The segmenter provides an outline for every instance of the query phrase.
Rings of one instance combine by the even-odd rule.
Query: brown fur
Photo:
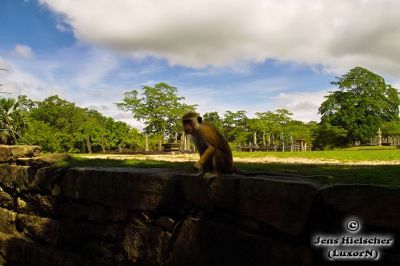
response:
[[[198,162],[202,167],[203,172],[211,172],[218,175],[231,173],[232,171],[233,162],[232,153],[228,143],[224,137],[215,126],[207,122],[202,122],[200,117],[197,113],[190,112],[184,115],[182,118],[183,125],[186,133],[191,135],[194,144],[200,155],[200,158]]]
[[[200,115],[194,112],[189,112],[182,117],[183,126],[186,134],[191,134],[192,139],[200,155],[200,160],[194,165],[200,165],[203,173],[210,173],[215,174],[218,176],[222,174],[229,174],[234,173],[247,176],[265,175],[266,176],[279,176],[301,178],[321,177],[320,175],[310,176],[301,176],[287,173],[265,172],[252,172],[244,171],[234,166],[233,163],[232,153],[228,143],[224,137],[215,126],[207,122],[202,122]],[[321,176],[326,177],[328,176]]]

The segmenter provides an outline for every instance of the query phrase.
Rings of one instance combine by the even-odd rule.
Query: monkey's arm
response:
[[[204,166],[208,161],[212,159],[212,158],[215,153],[218,146],[218,137],[214,127],[208,123],[204,122],[205,123],[202,123],[199,129],[199,135],[197,136],[200,136],[203,144],[203,148],[199,149],[200,157],[199,161],[197,162],[202,166]]]
[[[217,149],[213,146],[209,145],[208,147],[201,156],[198,162],[200,163],[198,164],[204,165],[207,161],[211,159],[211,158],[214,154],[216,150]]]

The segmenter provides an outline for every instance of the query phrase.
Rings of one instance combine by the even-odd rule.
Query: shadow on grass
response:
[[[237,167],[246,171],[269,172],[274,172],[294,174],[307,176],[319,183],[326,184],[370,184],[391,185],[400,186],[400,165],[359,166],[339,165],[326,165],[304,164],[270,163],[236,163]],[[73,157],[60,162],[56,166],[65,167],[125,167],[148,168],[169,168],[182,170],[190,172],[193,170],[192,166],[193,162],[173,162],[149,160],[126,160],[104,159],[96,159]]]

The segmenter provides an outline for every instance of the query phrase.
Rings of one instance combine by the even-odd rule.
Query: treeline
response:
[[[33,144],[42,146],[44,151],[55,152],[87,153],[128,148],[135,151],[144,150],[146,134],[149,138],[149,150],[160,149],[161,143],[174,142],[182,136],[181,116],[188,111],[196,111],[197,104],[190,105],[183,103],[184,98],[178,96],[177,88],[162,82],[151,86],[145,86],[139,90],[134,89],[125,93],[121,102],[116,104],[119,109],[131,112],[133,117],[144,124],[143,133],[125,123],[104,116],[97,111],[79,107],[57,96],[51,96],[42,101],[33,101],[25,96],[21,96],[17,99],[0,98],[0,142],[7,144]],[[309,144],[312,143],[313,149],[327,149],[352,146],[356,142],[367,144],[381,131],[383,136],[400,136],[399,107],[400,103],[399,92],[379,76],[360,66],[352,69],[346,74],[331,83],[338,89],[329,93],[319,109],[322,121],[307,123],[293,119],[293,115],[289,110],[283,109],[256,113],[254,117],[248,117],[246,111],[227,111],[222,115],[211,111],[203,114],[203,119],[212,123],[225,135],[232,148],[254,144],[255,140],[258,145],[275,146],[285,143],[287,145],[301,139]]]
[[[290,144],[297,140],[303,140],[310,144],[313,142],[313,133],[318,125],[317,122],[311,122],[305,123],[292,118],[293,114],[286,109],[279,109],[273,112],[257,112],[254,118],[249,118],[245,111],[238,111],[236,112],[226,111],[221,118],[217,112],[211,112],[204,114],[203,119],[212,123],[223,132],[223,133],[233,148],[244,146],[254,145],[256,143],[261,146],[269,146],[270,148],[282,145],[283,143]]]
[[[279,109],[274,112],[269,111],[256,113],[254,118],[249,118],[245,111],[232,112],[227,110],[222,118],[217,112],[207,112],[203,118],[215,124],[223,133],[233,146],[247,145],[257,139],[257,144],[287,144],[293,140],[302,139],[312,144],[314,149],[328,149],[352,146],[357,142],[361,144],[370,144],[370,140],[378,135],[379,129],[384,136],[396,136],[400,135],[399,107],[400,103],[399,92],[384,80],[384,78],[362,67],[354,67],[349,72],[330,83],[338,89],[330,92],[318,110],[321,115],[321,123],[313,122],[306,123],[294,120],[291,113],[285,109]],[[162,139],[172,139],[176,133],[182,131],[179,118],[186,112],[195,110],[198,105],[188,105],[181,102],[184,98],[177,96],[177,89],[165,83],[158,83],[154,87],[144,86],[141,91],[135,89],[126,93],[122,102],[117,104],[122,110],[131,111],[134,117],[145,124],[145,132],[150,135],[159,134]]]
[[[97,111],[79,107],[73,103],[60,98],[58,95],[48,97],[42,101],[33,101],[25,96],[21,96],[17,99],[7,98],[0,98],[1,134],[0,132],[1,143],[10,144],[25,144],[40,145],[44,151],[51,152],[59,152],[82,153],[102,152],[124,148],[129,148],[135,150],[142,149],[144,141],[143,137],[139,131],[122,122],[116,121],[109,117],[106,117]]]
[[[287,144],[292,140],[301,139],[305,140],[310,144],[313,139],[313,131],[317,126],[317,122],[313,122],[305,123],[292,118],[292,113],[285,109],[279,109],[273,112],[269,111],[256,113],[254,118],[249,118],[244,110],[234,112],[230,111],[226,111],[222,116],[216,112],[208,112],[202,115],[204,120],[212,123],[221,131],[233,148],[240,146],[246,146],[250,143],[254,143],[254,138],[258,139],[256,144],[279,145],[283,142]],[[158,83],[153,87],[149,86],[145,86],[140,90],[135,89],[126,93],[122,102],[117,104],[120,109],[131,112],[134,118],[144,123],[145,127],[144,132],[149,135],[154,136],[159,136],[159,142],[173,142],[177,137],[183,131],[180,119],[185,112],[192,111],[196,111],[197,105],[189,105],[182,102],[185,98],[177,96],[177,88],[164,83]]]

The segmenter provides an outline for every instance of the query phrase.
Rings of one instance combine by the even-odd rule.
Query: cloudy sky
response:
[[[184,96],[188,104],[199,104],[198,112],[216,111],[220,112],[246,110],[251,117],[256,112],[270,111],[280,108],[286,108],[293,112],[295,118],[303,121],[318,120],[317,109],[327,92],[333,89],[329,83],[355,66],[362,66],[382,76],[398,89],[400,82],[400,0],[310,0],[306,1],[290,0],[192,0],[188,1],[166,0],[0,0],[0,67],[10,71],[0,71],[0,89],[11,93],[11,98],[23,94],[38,100],[56,94],[81,106],[96,109],[104,114],[138,127],[138,122],[131,119],[131,114],[118,110],[114,103],[121,101],[124,92],[163,81],[178,88],[179,95]]]

